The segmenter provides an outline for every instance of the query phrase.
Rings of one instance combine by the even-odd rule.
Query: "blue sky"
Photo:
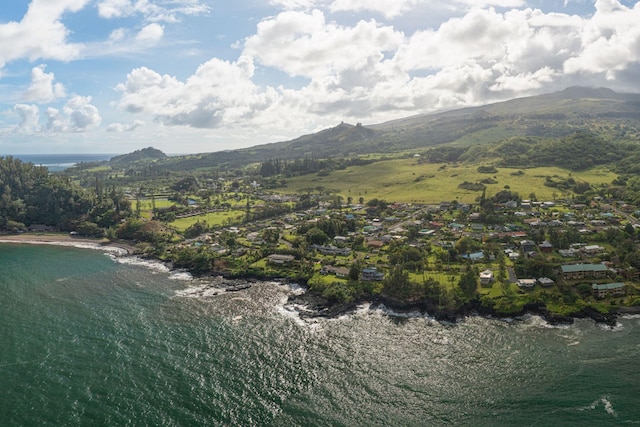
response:
[[[413,115],[556,91],[572,85],[607,87],[623,92],[638,92],[640,66],[640,3],[628,0],[247,0],[10,0],[0,8],[0,155],[35,153],[124,153],[152,145],[168,153],[212,152],[286,140],[345,122],[371,124]]]

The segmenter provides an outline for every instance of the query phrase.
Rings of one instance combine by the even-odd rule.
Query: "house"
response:
[[[364,281],[380,281],[384,279],[384,273],[380,272],[374,267],[367,267],[362,270],[361,276],[361,280]]]
[[[575,249],[559,249],[558,252],[561,256],[567,258],[571,258],[576,256],[577,252]]]
[[[543,241],[539,246],[541,252],[546,253],[551,253],[553,250],[553,246],[550,242],[546,241]]]
[[[383,242],[379,240],[371,239],[373,240],[367,240],[366,243],[367,247],[377,249],[377,248],[381,248],[384,246],[384,242]]]
[[[311,250],[315,250],[323,254],[328,255],[339,255],[346,256],[351,253],[351,248],[341,248],[331,245],[320,245],[314,244],[307,247]]]
[[[522,240],[520,243],[520,247],[523,253],[532,252],[536,250],[536,245],[534,241],[530,240]]]
[[[268,259],[269,263],[283,265],[288,264],[295,260],[295,257],[291,255],[272,254],[267,257],[269,258]]]
[[[580,248],[581,252],[587,255],[594,255],[604,251],[604,248],[598,245],[587,245]]]
[[[328,274],[333,274],[338,277],[345,278],[343,277],[348,277],[349,273],[349,269],[344,267],[336,267],[328,265],[326,265],[321,268],[320,273],[325,275]]]
[[[532,288],[534,287],[536,283],[536,279],[518,279],[517,284],[519,287],[524,288]]]
[[[484,259],[484,252],[480,251],[476,252],[460,255],[460,257],[464,259],[468,259],[472,261],[478,261]]]
[[[609,283],[607,284],[593,284],[592,288],[594,295],[598,298],[604,298],[608,296],[620,296],[625,294],[625,283]]]
[[[570,264],[570,265],[561,265],[561,275],[564,280],[576,280],[588,278],[606,278],[608,270],[604,264]]]
[[[335,235],[334,240],[337,244],[345,244],[348,242],[349,238],[345,236],[336,236]]]
[[[482,285],[489,285],[493,282],[494,278],[493,272],[490,270],[486,270],[479,273],[480,283]]]
[[[549,287],[554,285],[555,283],[552,279],[545,277],[541,277],[537,279],[537,281],[541,286],[545,287]]]

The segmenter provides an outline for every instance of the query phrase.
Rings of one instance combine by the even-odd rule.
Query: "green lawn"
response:
[[[179,231],[183,231],[198,221],[206,221],[209,226],[221,226],[227,224],[230,218],[235,221],[238,218],[242,218],[245,214],[243,211],[231,210],[232,211],[216,212],[185,218],[176,219],[174,222],[170,223],[171,227],[176,229]]]
[[[511,175],[519,169],[499,168],[496,174],[485,174],[477,172],[478,165],[462,165],[418,164],[414,158],[383,161],[364,166],[351,167],[344,170],[334,171],[328,176],[307,175],[287,180],[287,187],[279,191],[290,193],[304,192],[306,188],[323,187],[327,189],[337,190],[343,198],[351,197],[355,203],[362,196],[366,201],[377,198],[392,202],[436,203],[455,200],[466,203],[473,203],[482,191],[468,191],[457,187],[463,182],[477,182],[486,178],[493,178],[497,184],[487,184],[487,196],[491,196],[508,186],[510,190],[519,193],[522,198],[528,198],[533,192],[539,200],[552,200],[555,196],[559,198],[565,196],[559,189],[543,186],[547,176],[562,178],[572,178],[577,181],[586,181],[593,185],[611,182],[617,175],[606,169],[598,168],[581,172],[571,172],[555,167],[546,167],[523,169],[524,175]]]

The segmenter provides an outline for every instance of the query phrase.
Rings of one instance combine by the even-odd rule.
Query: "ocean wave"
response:
[[[133,256],[129,256],[125,257],[111,257],[115,262],[126,265],[137,266],[146,268],[155,272],[166,273],[170,273],[171,269],[165,264],[159,261],[149,260]]]
[[[290,283],[288,282],[284,283],[280,282],[270,282],[277,285],[278,285],[287,287],[292,295],[301,295],[305,293],[306,289],[302,286],[296,283]]]
[[[590,405],[583,407],[577,409],[581,411],[590,410],[596,410],[601,404],[608,415],[613,417],[617,417],[618,415],[613,406],[612,402],[610,401],[608,396],[603,396],[593,402]]]
[[[374,308],[369,308],[369,312],[378,313],[385,315],[383,316],[394,317],[411,319],[414,318],[420,318],[433,320],[434,318],[427,313],[424,313],[418,310],[406,312],[402,312],[391,309],[387,307],[382,303]]]
[[[616,322],[616,324],[612,326],[611,325],[599,323],[598,325],[601,329],[614,332],[620,332],[624,330],[625,328],[623,324],[619,322]]]
[[[180,270],[176,270],[171,272],[169,279],[173,280],[184,281],[193,281],[194,279],[192,275],[188,271]]]
[[[224,290],[216,287],[210,283],[206,283],[196,286],[192,286],[188,288],[176,291],[175,294],[176,297],[187,298],[205,298],[212,297],[224,292]]]
[[[525,328],[532,328],[549,329],[569,329],[573,325],[567,324],[552,324],[539,315],[526,314],[517,318]]]
[[[303,317],[301,314],[311,312],[306,307],[298,304],[287,304],[288,297],[284,297],[281,301],[281,304],[276,305],[276,312],[282,316],[293,321],[297,325],[311,331],[317,331],[321,326],[320,319]]]

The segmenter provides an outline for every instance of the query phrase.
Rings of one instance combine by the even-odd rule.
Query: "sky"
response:
[[[640,2],[629,0],[88,0],[9,0],[0,7],[0,155],[38,153],[124,153],[151,146],[170,154],[213,152],[287,140],[344,123],[376,124],[399,118],[556,91],[571,86],[607,87],[620,92],[640,92]]]

